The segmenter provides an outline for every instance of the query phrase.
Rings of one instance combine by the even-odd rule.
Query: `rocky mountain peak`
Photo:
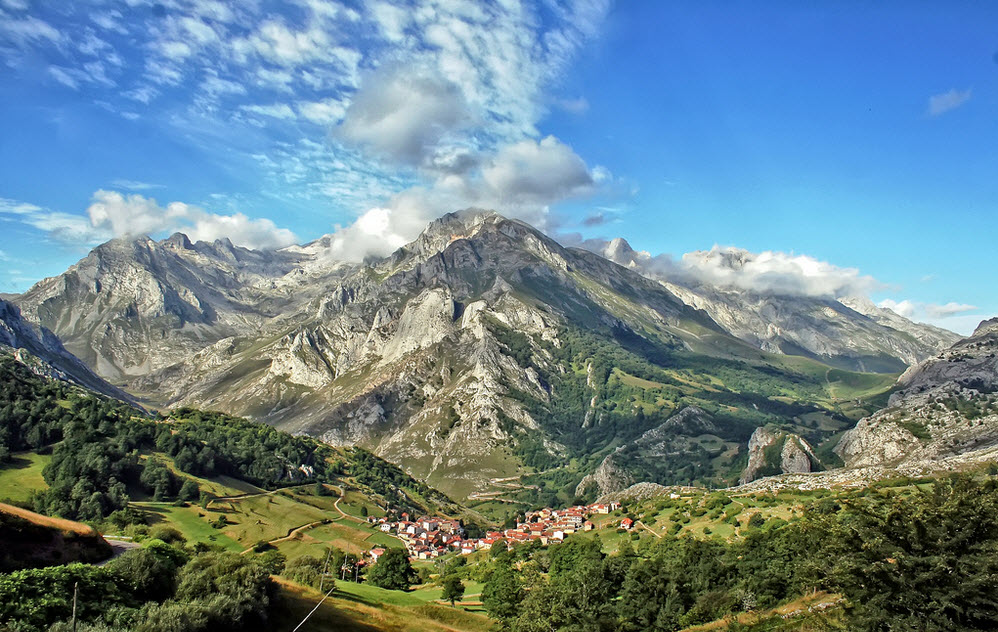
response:
[[[983,336],[990,333],[998,333],[998,316],[981,322],[972,334],[972,337],[976,337]]]
[[[631,267],[635,265],[637,254],[630,245],[624,238],[618,237],[611,240],[602,253],[605,258],[618,264],[627,267]]]
[[[191,250],[193,249],[193,245],[185,233],[176,232],[162,242],[162,246],[174,249]]]

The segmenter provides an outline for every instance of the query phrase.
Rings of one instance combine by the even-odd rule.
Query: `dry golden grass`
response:
[[[45,527],[57,529],[61,531],[87,536],[95,536],[100,537],[100,534],[93,528],[85,524],[64,519],[48,517],[37,513],[7,504],[0,503],[0,511],[28,521],[33,524]]]
[[[786,604],[770,610],[750,613],[743,613],[736,616],[731,616],[705,624],[686,628],[681,632],[709,632],[728,629],[732,624],[751,625],[769,620],[776,616],[784,617],[790,620],[798,616],[832,609],[841,604],[843,600],[841,596],[823,591],[819,591],[799,598]]]

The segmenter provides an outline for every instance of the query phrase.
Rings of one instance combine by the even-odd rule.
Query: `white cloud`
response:
[[[930,116],[938,116],[949,111],[956,109],[966,103],[972,97],[972,91],[969,89],[962,91],[952,89],[947,92],[934,95],[929,97],[927,111]]]
[[[270,68],[257,68],[255,75],[257,85],[285,92],[292,91],[291,85],[294,80],[294,75],[286,70],[277,70]]]
[[[57,66],[49,66],[48,71],[51,76],[58,82],[66,86],[75,90],[79,89],[79,82],[75,77],[71,75],[68,69]]]
[[[429,186],[415,186],[395,195],[384,204],[370,209],[359,217],[354,224],[333,233],[331,256],[342,260],[359,261],[370,255],[383,256],[417,237],[429,222],[446,212],[471,207],[497,209],[507,216],[522,219],[543,229],[548,225],[548,205],[566,198],[591,192],[595,180],[583,161],[569,147],[553,137],[548,137],[539,142],[527,140],[500,149],[494,159],[479,172],[442,174]]]
[[[437,76],[416,71],[408,67],[399,67],[369,76],[346,110],[344,119],[338,129],[339,136],[368,149],[380,157],[416,166],[426,164],[441,142],[451,134],[470,123],[468,107],[458,86]]]
[[[149,59],[145,65],[145,76],[150,80],[157,84],[169,86],[176,86],[180,84],[183,77],[181,70],[174,65],[163,60]]]
[[[509,203],[520,204],[525,202],[545,205],[564,199],[584,194],[591,190],[595,180],[582,159],[566,145],[551,135],[538,142],[528,139],[502,148],[488,166],[482,170],[483,178],[493,190],[498,199],[500,207],[506,207]]]
[[[214,100],[223,95],[243,95],[247,94],[247,90],[242,84],[218,77],[216,73],[211,73],[202,81],[201,88],[203,92]]]
[[[85,217],[47,210],[30,215],[24,219],[26,223],[46,233],[54,240],[73,246],[92,245],[102,242],[109,238],[110,234],[101,228],[93,226]]]
[[[890,309],[898,314],[910,319],[933,320],[945,319],[975,311],[979,309],[977,306],[953,302],[949,302],[945,304],[939,304],[920,302],[909,300],[896,301],[892,299],[885,299],[877,303],[879,307]]]
[[[140,181],[125,179],[115,179],[110,183],[116,188],[134,191],[139,191],[164,188],[164,185],[148,183]]]
[[[4,198],[0,198],[0,214],[11,216],[15,220],[38,229],[49,234],[54,239],[70,244],[94,244],[105,239],[109,236],[99,229],[95,229],[85,217],[52,211],[37,205]]]
[[[128,8],[102,9],[70,3],[60,17],[59,28],[74,40],[40,24],[16,26],[19,52],[37,51],[58,62],[48,74],[129,120],[139,117],[138,103],[151,106],[140,115],[152,125],[169,125],[175,137],[221,156],[254,160],[261,188],[290,204],[365,215],[364,209],[390,209],[385,235],[410,238],[439,213],[477,204],[543,224],[547,219],[547,207],[566,197],[585,195],[610,178],[604,168],[591,169],[567,146],[538,132],[537,125],[551,106],[581,112],[586,102],[548,93],[583,43],[595,33],[608,9],[608,0],[562,0],[540,4],[522,0],[365,2],[353,9],[326,0],[293,0],[292,11],[276,11],[266,2],[229,3],[212,0],[165,1],[152,7],[144,0],[127,0]],[[317,124],[336,132],[315,137]],[[308,124],[272,125],[274,119]],[[78,55],[56,54],[71,48]]]
[[[121,24],[122,16],[121,12],[116,10],[110,10],[105,12],[93,11],[91,15],[91,19],[93,23],[107,31],[120,34],[127,34],[127,29]]]
[[[297,111],[302,117],[314,123],[322,125],[331,125],[339,122],[343,117],[346,111],[346,106],[343,101],[336,99],[328,99],[323,101],[307,102],[299,102],[297,105]]]
[[[560,99],[555,101],[555,105],[559,108],[569,113],[578,115],[583,114],[589,110],[589,101],[583,97],[579,97],[572,99]]]
[[[150,86],[140,86],[124,93],[126,97],[133,100],[147,105],[159,94],[158,90]]]
[[[42,207],[32,204],[5,198],[0,198],[0,213],[19,215],[29,215],[43,210]]]
[[[889,309],[900,315],[913,321],[927,323],[966,335],[970,334],[979,323],[988,316],[979,313],[979,308],[973,305],[951,302],[940,304],[916,301],[907,299],[898,301],[891,299],[884,299],[877,303],[879,307]]]
[[[978,306],[953,302],[949,302],[945,304],[926,304],[926,313],[933,318],[945,318],[968,312],[977,310]]]
[[[370,4],[369,11],[378,25],[384,37],[391,42],[401,42],[405,36],[404,30],[411,25],[411,14],[405,9],[386,2],[375,2]]]
[[[27,16],[18,20],[4,14],[0,20],[0,41],[6,41],[20,48],[25,48],[33,45],[46,43],[58,46],[64,44],[65,38],[61,32],[46,22],[33,16]]]
[[[161,44],[160,49],[161,54],[173,61],[182,62],[192,55],[194,51],[187,43],[179,41],[169,41]]]
[[[346,49],[336,46],[328,32],[314,25],[305,30],[295,31],[280,20],[267,20],[257,30],[246,37],[234,40],[232,44],[237,60],[245,62],[252,56],[256,55],[270,62],[284,66],[296,66],[320,59],[325,59],[332,54],[338,56],[350,56]]]
[[[581,246],[598,253],[622,265],[631,265],[652,278],[683,284],[702,284],[772,295],[821,297],[828,298],[865,297],[884,286],[871,276],[863,275],[855,268],[844,268],[809,256],[770,251],[755,253],[739,248],[715,246],[709,250],[694,251],[684,254],[678,262],[667,254],[653,256],[647,252],[620,248],[620,244],[597,239],[580,242]]]
[[[251,219],[241,213],[230,215],[211,214],[198,207],[179,202],[172,202],[163,207],[154,199],[135,194],[126,196],[114,191],[97,190],[87,211],[92,228],[117,236],[130,236],[182,231],[193,240],[213,241],[225,237],[229,238],[234,244],[257,249],[271,249],[293,244],[298,240],[290,230],[279,228],[269,219]]]
[[[695,280],[723,287],[730,287],[768,294],[809,296],[835,298],[853,296],[866,296],[881,285],[870,276],[861,275],[856,268],[844,268],[808,256],[769,251],[756,254],[739,248],[716,246],[708,251],[699,251],[683,254],[681,268]]]
[[[92,246],[114,237],[163,234],[181,231],[194,240],[212,241],[225,237],[237,245],[259,249],[278,248],[296,243],[297,238],[291,231],[277,227],[270,219],[252,219],[239,212],[229,215],[211,214],[196,206],[174,201],[161,207],[155,199],[136,194],[124,195],[115,191],[98,190],[94,194],[85,216],[52,211],[33,204],[0,198],[0,213],[45,232],[54,240],[76,246]]]

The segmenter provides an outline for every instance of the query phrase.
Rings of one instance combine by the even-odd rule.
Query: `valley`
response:
[[[797,332],[766,340],[730,326],[735,295],[677,286],[640,273],[640,257],[618,242],[614,262],[588,251],[566,248],[525,224],[472,209],[446,216],[393,255],[359,265],[331,263],[316,254],[316,244],[269,253],[186,240],[120,240],[101,246],[71,270],[3,303],[0,499],[98,533],[134,548],[100,569],[42,560],[55,541],[39,531],[33,563],[18,563],[8,588],[20,592],[40,582],[82,581],[93,590],[146,564],[175,584],[157,599],[137,587],[116,595],[119,620],[145,625],[212,607],[189,586],[198,573],[249,573],[258,597],[218,589],[242,612],[244,629],[291,628],[316,608],[302,629],[486,631],[495,623],[523,632],[586,623],[601,629],[670,629],[850,629],[868,619],[929,616],[920,607],[885,604],[866,590],[868,555],[854,538],[881,537],[888,522],[916,507],[943,529],[959,528],[958,504],[990,512],[998,452],[998,369],[993,321],[962,341],[855,302],[768,297],[763,308],[749,295],[737,322],[752,323],[751,310],[792,312]],[[850,347],[801,346],[833,313],[846,320]],[[0,615],[27,622],[66,620],[65,601],[41,615],[9,608]],[[888,556],[915,555],[922,543],[901,537],[885,545]],[[911,589],[915,574],[878,581],[884,594]],[[972,610],[931,614],[982,625],[988,615]],[[933,554],[987,566],[974,548]],[[979,541],[992,542],[992,518],[981,518]],[[670,596],[648,591],[648,585],[666,586]]]
[[[521,477],[527,504],[545,501],[571,502],[583,478],[601,478],[593,494],[640,479],[662,484],[729,485],[739,480],[748,462],[748,438],[761,426],[805,438],[814,448],[813,470],[838,466],[833,443],[856,421],[880,408],[900,371],[955,339],[951,336],[853,303],[772,296],[765,313],[793,312],[794,344],[772,344],[729,326],[737,298],[728,292],[725,304],[697,302],[674,285],[641,275],[640,257],[621,242],[608,256],[562,246],[527,224],[474,208],[433,221],[419,238],[389,256],[358,265],[332,261],[322,255],[323,241],[273,252],[252,251],[223,242],[192,242],[179,234],[157,243],[147,238],[116,240],[99,247],[63,275],[45,280],[15,300],[24,318],[51,332],[97,371],[151,408],[192,405],[243,416],[335,445],[361,445],[460,500],[495,493],[490,480]],[[690,406],[707,416],[710,433],[663,422]],[[650,432],[672,436],[677,458],[652,464],[660,450],[639,438]],[[606,458],[616,458],[621,475],[616,484],[596,473]],[[845,345],[805,348],[798,341],[820,335]],[[857,372],[861,364],[882,372]]]

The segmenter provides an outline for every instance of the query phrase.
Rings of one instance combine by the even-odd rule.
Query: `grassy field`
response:
[[[626,539],[636,548],[642,541],[659,539],[668,535],[731,539],[744,536],[750,528],[747,521],[755,514],[759,514],[763,521],[761,529],[776,525],[800,515],[805,505],[821,497],[811,492],[782,492],[776,495],[763,493],[732,495],[721,492],[706,493],[697,492],[674,499],[661,497],[627,505],[628,514],[617,511],[606,515],[595,515],[589,518],[596,525],[593,532],[576,534],[572,537],[600,537],[605,553],[614,553]],[[620,521],[627,515],[634,516],[638,520],[632,530],[620,532]],[[834,492],[818,492],[822,495],[834,495]]]
[[[191,542],[213,543],[233,551],[243,551],[262,541],[272,542],[289,560],[305,555],[321,557],[330,546],[358,555],[377,547],[403,547],[399,540],[371,526],[361,516],[363,507],[367,507],[369,514],[382,513],[375,504],[357,492],[347,491],[342,501],[338,495],[326,496],[315,495],[312,485],[263,493],[252,493],[240,498],[214,500],[205,508],[195,504],[176,506],[172,503],[138,502],[132,504],[151,514],[155,523],[169,525],[179,530]],[[225,524],[218,522],[224,516]]]
[[[460,605],[454,607],[436,604],[419,595],[419,591],[405,592],[384,590],[370,585],[338,581],[336,590],[301,628],[301,632],[334,630],[349,632],[485,632],[491,629],[492,623],[486,616]],[[277,614],[272,622],[274,629],[293,629],[315,605],[321,596],[317,591],[282,581]]]
[[[173,527],[182,532],[190,543],[198,542],[214,544],[221,546],[227,550],[239,552],[247,548],[240,543],[211,526],[205,518],[198,516],[199,507],[175,507],[169,504],[132,503],[136,506],[151,515],[154,524],[165,524]]]
[[[92,527],[83,523],[73,521],[60,518],[50,517],[3,503],[0,503],[0,512],[26,521],[36,525],[69,533],[87,536],[97,536],[98,532]]]
[[[18,502],[27,501],[33,491],[47,489],[47,485],[42,476],[42,471],[51,459],[51,455],[42,455],[29,452],[14,454],[11,462],[0,467],[0,499]]]

